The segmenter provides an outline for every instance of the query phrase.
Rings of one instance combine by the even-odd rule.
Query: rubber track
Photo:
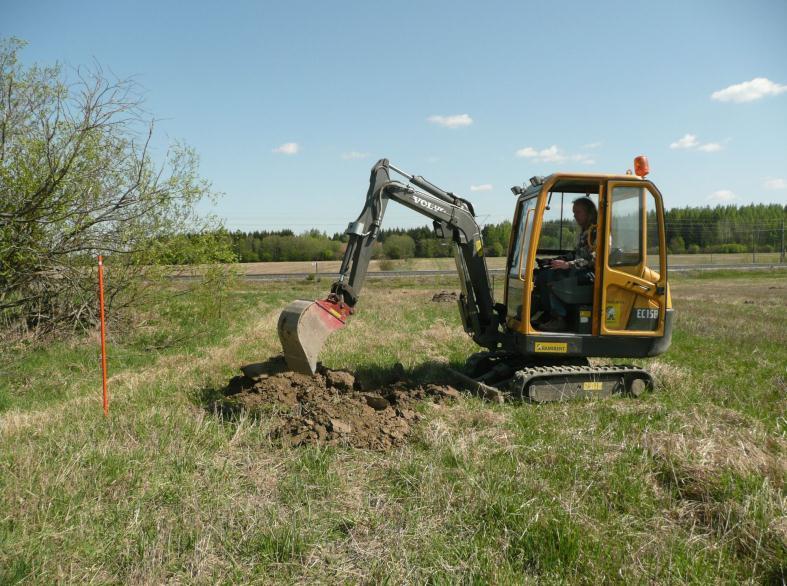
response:
[[[510,390],[514,394],[525,397],[529,396],[527,390],[529,385],[536,380],[555,378],[560,378],[558,384],[563,384],[565,377],[575,377],[579,380],[592,380],[596,377],[606,379],[618,376],[622,377],[628,381],[637,378],[645,380],[650,387],[653,383],[652,375],[647,371],[639,367],[631,365],[593,366],[551,366],[538,366],[528,367],[517,371],[512,379]]]

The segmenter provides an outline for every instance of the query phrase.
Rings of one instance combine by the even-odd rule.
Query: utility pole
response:
[[[785,221],[783,216],[782,223],[782,233],[781,244],[780,263],[784,263],[785,261]]]

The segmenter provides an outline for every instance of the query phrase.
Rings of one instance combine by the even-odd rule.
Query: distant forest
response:
[[[743,206],[691,207],[671,209],[666,212],[666,235],[670,253],[703,253],[766,252],[781,250],[784,224],[787,219],[787,206],[775,204],[757,204]],[[230,232],[234,251],[241,262],[338,260],[342,256],[348,236],[341,233],[330,235],[315,229],[299,235],[290,230],[274,231]],[[375,247],[374,258],[398,259],[447,257],[452,255],[450,241],[437,238],[429,227],[407,229],[382,229]],[[498,224],[487,224],[482,228],[486,256],[505,256],[511,229],[511,221],[505,221]],[[573,235],[574,229],[564,226]]]

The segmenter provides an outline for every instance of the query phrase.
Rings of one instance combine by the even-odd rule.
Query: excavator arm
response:
[[[281,314],[278,325],[278,332],[288,365],[292,370],[311,374],[315,373],[318,354],[330,334],[344,326],[355,309],[366,277],[374,243],[379,234],[388,201],[393,200],[432,219],[435,231],[438,236],[451,240],[462,290],[458,302],[464,328],[479,345],[491,349],[497,348],[501,342],[501,315],[495,305],[490,281],[484,256],[481,231],[475,220],[472,204],[435,186],[420,176],[412,176],[391,165],[387,159],[381,159],[372,168],[365,204],[357,219],[350,223],[346,232],[349,239],[339,272],[339,278],[333,284],[328,298],[315,302],[298,300],[290,304]],[[408,179],[408,185],[390,178],[391,170]]]

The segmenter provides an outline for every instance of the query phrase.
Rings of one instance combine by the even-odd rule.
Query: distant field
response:
[[[244,365],[279,353],[275,329],[280,310],[292,298],[313,296],[320,284],[299,282],[241,282],[227,295],[180,295],[161,301],[129,332],[109,331],[111,415],[102,418],[96,337],[32,347],[21,343],[0,353],[0,583],[324,583],[783,584],[787,576],[787,271],[678,276],[671,281],[677,317],[672,347],[665,355],[643,361],[657,377],[657,390],[639,399],[621,397],[560,404],[491,404],[466,395],[453,403],[419,405],[422,418],[408,444],[384,453],[340,447],[283,448],[269,436],[266,417],[223,417],[206,408],[205,393],[223,386]],[[437,381],[477,349],[462,330],[455,304],[431,302],[435,291],[458,289],[456,278],[371,280],[350,325],[330,339],[323,355],[325,365],[384,377],[398,363],[416,380]]]
[[[245,274],[276,274],[299,273],[338,273],[342,261],[318,261],[272,262],[242,263],[236,264],[237,268]],[[409,259],[405,261],[387,261],[395,267],[387,270],[447,270],[455,267],[454,258],[433,258],[431,259]],[[504,268],[505,258],[488,258],[488,264],[490,268]],[[372,260],[369,266],[369,272],[378,272],[382,270],[380,263],[386,261]]]
[[[243,274],[259,274],[315,273],[315,271],[325,273],[337,273],[340,266],[340,261],[320,261],[316,263],[311,261],[283,262],[243,263],[236,265]],[[731,264],[748,264],[753,262],[766,264],[779,262],[779,253],[758,253],[754,255],[748,254],[693,254],[669,255],[669,264],[674,265],[714,264],[724,265]],[[451,270],[455,268],[454,258],[433,258],[431,259],[412,259],[405,261],[393,261],[394,268],[386,270]],[[487,264],[490,269],[505,269],[505,257],[487,257]],[[369,268],[370,272],[378,272],[382,270],[380,266],[381,260],[371,260]]]

